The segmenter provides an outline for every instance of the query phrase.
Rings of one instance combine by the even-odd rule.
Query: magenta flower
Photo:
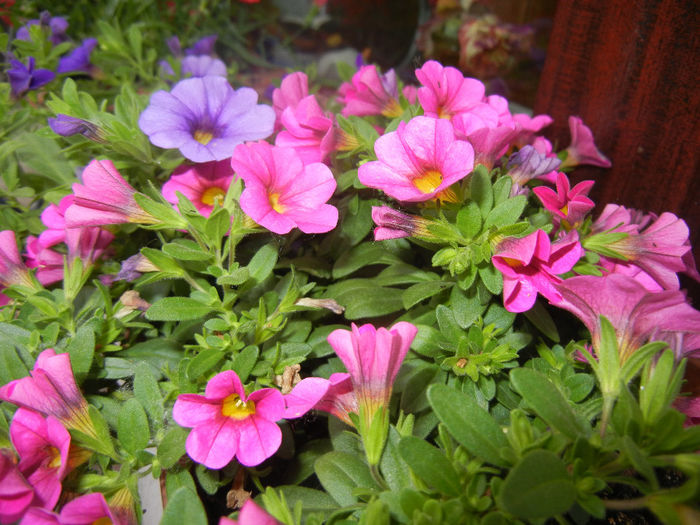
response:
[[[68,353],[56,354],[53,349],[47,349],[40,353],[31,372],[31,376],[14,380],[0,388],[0,399],[28,409],[36,411],[47,416],[53,416],[68,428],[75,428],[88,435],[95,436],[92,423],[88,415],[88,404],[76,385]]]
[[[28,268],[35,269],[35,275],[37,279],[43,286],[47,286],[63,280],[64,274],[64,255],[42,245],[38,238],[28,235],[26,249],[26,263]]]
[[[600,316],[605,316],[615,329],[619,345],[620,358],[621,364],[639,347],[651,340],[672,341],[681,335],[679,343],[671,345],[678,357],[697,355],[700,347],[700,313],[687,304],[684,292],[673,290],[650,292],[641,284],[631,277],[618,274],[610,274],[602,277],[592,276],[575,276],[555,285],[563,299],[555,305],[571,312],[582,321],[591,333],[594,348],[598,349],[600,342]]]
[[[325,396],[331,384],[327,379],[316,377],[308,377],[298,382],[288,394],[284,395],[285,406],[284,419],[294,419],[302,416],[315,407],[320,400]]]
[[[219,525],[277,525],[281,523],[271,516],[251,499],[248,499],[241,509],[237,520],[233,520],[226,517],[220,518]]]
[[[160,90],[152,95],[149,106],[143,111],[139,119],[139,126],[153,144],[162,148],[177,148],[187,158],[195,162],[203,162],[226,159],[231,156],[236,145],[248,141],[266,138],[273,132],[275,117],[272,107],[257,104],[258,95],[252,88],[243,87],[235,91],[224,77],[207,76],[200,78],[191,78],[180,81],[168,92]]]
[[[15,231],[10,230],[0,231],[0,287],[4,287],[12,285],[22,285],[30,287],[34,286],[28,271],[20,256],[16,241]]]
[[[278,134],[275,140],[275,146],[290,147],[295,149],[305,164],[317,162],[325,162],[328,156],[335,149],[334,119],[323,112],[312,94],[300,100],[294,107],[288,107],[282,112],[280,121],[284,129]]]
[[[556,183],[556,191],[543,185],[532,189],[544,206],[552,215],[555,225],[561,222],[567,230],[574,228],[581,224],[585,217],[595,204],[587,195],[595,181],[582,181],[571,188],[568,178],[564,173],[558,172]]]
[[[402,110],[398,101],[398,85],[395,71],[391,69],[384,74],[380,74],[375,65],[366,65],[361,67],[353,76],[350,82],[343,83],[338,90],[339,95],[338,101],[344,106],[341,112],[342,116],[355,115],[359,116],[382,115],[391,118],[401,116]]]
[[[96,492],[78,497],[65,504],[58,514],[47,510],[34,507],[29,510],[19,525],[105,525],[109,524],[118,525],[131,525],[137,522],[122,519],[113,511],[107,503],[102,493]]]
[[[34,499],[34,490],[23,477],[14,461],[3,452],[0,451],[0,523],[5,524],[14,523],[24,515],[27,509]]]
[[[270,388],[260,389],[246,396],[238,375],[233,371],[226,371],[218,374],[208,381],[204,395],[192,394],[182,394],[177,398],[173,410],[173,417],[180,426],[193,428],[186,442],[187,453],[195,461],[213,469],[220,469],[227,465],[235,456],[242,465],[249,466],[258,465],[275,453],[281,444],[282,432],[275,422],[283,418],[285,411],[284,399],[280,391]]]
[[[673,406],[676,410],[685,414],[686,418],[684,425],[686,427],[700,424],[700,396],[695,396],[691,397],[686,395],[684,396],[680,396],[674,401]]]
[[[177,205],[178,201],[177,192],[181,193],[188,198],[203,216],[209,217],[217,201],[222,204],[230,185],[234,178],[234,173],[231,167],[230,160],[226,160],[190,165],[184,164],[175,169],[169,180],[163,185],[162,190],[163,197],[172,204]]]
[[[275,88],[272,94],[273,106],[276,116],[276,129],[281,129],[281,124],[280,119],[283,111],[289,107],[294,108],[301,100],[309,95],[308,84],[308,78],[306,74],[302,72],[294,72],[284,77],[279,88]]]
[[[333,415],[350,426],[354,426],[349,413],[358,413],[358,403],[353,388],[353,384],[349,373],[332,373],[329,378],[328,388],[323,397],[314,405],[314,409],[322,411]]]
[[[424,110],[425,116],[450,119],[460,113],[466,112],[484,100],[485,90],[483,83],[473,78],[465,78],[461,72],[453,67],[444,67],[437,61],[429,60],[421,68],[416,70],[415,74],[422,86],[418,90],[418,99]]]
[[[91,161],[82,173],[82,184],[73,184],[74,199],[72,204],[65,210],[65,223],[67,228],[74,228],[84,226],[95,226],[133,222],[133,223],[152,224],[158,223],[158,220],[139,206],[134,198],[136,190],[130,186],[116,169],[110,160],[95,160]]]
[[[401,122],[396,131],[385,134],[376,140],[374,147],[378,160],[364,163],[359,167],[358,174],[360,182],[369,187],[380,189],[390,196],[400,201],[411,202],[425,201],[433,198],[454,183],[466,177],[473,169],[474,150],[469,143],[456,139],[453,127],[449,121],[419,116],[410,120],[408,124]]]
[[[567,156],[561,167],[572,167],[583,164],[609,168],[611,164],[610,160],[603,154],[598,149],[595,144],[592,132],[583,122],[581,118],[574,116],[569,116],[569,125],[571,136],[571,143],[566,150]]]
[[[326,203],[336,189],[336,182],[329,168],[321,163],[304,164],[295,149],[272,146],[266,142],[261,141],[256,143],[249,143],[236,147],[231,162],[233,169],[245,181],[245,189],[240,198],[240,205],[244,212],[257,223],[271,231],[284,235],[296,227],[305,233],[324,233],[334,229],[338,220],[338,209]]]
[[[45,418],[33,411],[19,408],[15,413],[10,426],[10,436],[12,443],[20,458],[18,467],[20,471],[35,490],[36,499],[34,504],[49,509],[53,508],[58,501],[62,488],[62,481],[69,471],[69,451],[71,440],[70,436],[59,420],[52,416]]]
[[[534,305],[538,292],[554,304],[561,302],[562,298],[554,285],[563,280],[557,276],[570,271],[583,254],[583,250],[578,240],[578,234],[574,232],[554,243],[550,243],[549,237],[542,229],[522,238],[508,238],[499,243],[492,258],[492,263],[503,275],[503,287],[504,305],[507,310],[513,312],[523,312],[528,310]]]

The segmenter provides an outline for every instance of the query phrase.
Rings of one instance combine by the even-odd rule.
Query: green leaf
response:
[[[524,313],[525,317],[541,332],[552,341],[559,342],[560,340],[556,324],[554,322],[548,310],[544,307],[540,301],[536,301],[533,307]]]
[[[269,243],[258,250],[258,251],[252,258],[247,267],[249,271],[250,279],[256,284],[263,282],[272,272],[276,264],[278,256],[278,252],[277,249],[273,243]]]
[[[205,511],[199,498],[193,491],[186,487],[181,487],[175,491],[169,499],[160,522],[161,525],[209,525]]]
[[[21,378],[29,375],[29,370],[26,364],[21,358],[19,354],[20,350],[15,348],[4,342],[0,342],[0,384],[4,385],[13,380]]]
[[[493,193],[489,174],[487,169],[482,165],[478,165],[471,174],[470,179],[470,194],[471,200],[477,204],[480,210],[482,217],[486,217],[493,206]]]
[[[151,366],[144,362],[137,364],[135,371],[133,388],[135,397],[145,409],[154,425],[154,428],[159,428],[162,424],[164,412],[163,407],[163,399],[157,382],[152,372]]]
[[[344,277],[365,266],[380,264],[391,264],[401,262],[400,258],[387,250],[383,243],[373,243],[367,242],[359,245],[349,251],[342,254],[338,259],[333,267],[332,274],[334,279],[338,279]]]
[[[256,363],[259,355],[259,350],[257,346],[248,345],[233,359],[233,370],[235,370],[239,377],[244,384]]]
[[[357,503],[357,497],[352,494],[353,490],[357,488],[376,488],[368,467],[361,459],[354,455],[336,450],[325,454],[316,460],[314,468],[319,480],[324,488],[340,506],[345,506]]]
[[[311,513],[315,512],[324,513],[329,513],[337,509],[338,505],[330,495],[323,491],[301,486],[295,486],[286,485],[274,488],[283,494],[289,507],[294,508],[300,501],[303,513]]]
[[[487,462],[500,467],[506,467],[507,463],[500,454],[501,449],[509,446],[506,438],[500,427],[489,413],[478,405],[476,401],[469,396],[442,384],[433,384],[428,389],[427,394],[429,402],[440,421],[446,426],[451,435],[471,453]]]
[[[199,353],[188,363],[186,370],[186,375],[190,381],[194,382],[203,377],[224,358],[223,352],[213,349],[204,350]]]
[[[519,518],[526,519],[540,519],[549,518],[565,512],[574,504],[576,497],[576,489],[567,471],[566,466],[554,453],[546,450],[532,450],[507,474],[497,498],[501,508]]]
[[[82,383],[89,371],[93,360],[95,343],[95,338],[94,333],[91,327],[87,325],[83,325],[77,330],[76,334],[69,343],[67,350],[70,356],[71,364],[76,380],[78,384]]]
[[[408,436],[401,439],[398,446],[401,456],[417,476],[429,486],[437,490],[442,494],[453,497],[459,497],[462,493],[462,488],[459,482],[459,475],[443,452],[421,439],[413,436]]]
[[[551,381],[542,373],[530,368],[517,368],[510,372],[511,383],[537,415],[543,419],[547,424],[560,432],[573,441],[580,436],[589,437],[592,429],[576,415],[568,401]]]
[[[188,239],[175,239],[174,241],[163,245],[162,250],[164,253],[178,260],[193,261],[205,261],[211,259],[212,255],[203,249],[195,242]]]
[[[117,435],[120,442],[127,451],[133,454],[146,448],[150,439],[148,422],[146,414],[142,406],[136,398],[129,398],[123,405],[118,417]]]
[[[189,431],[176,425],[168,428],[162,440],[159,444],[157,450],[157,457],[161,465],[164,469],[168,469],[175,465],[180,458],[185,454],[185,444]]]
[[[517,222],[527,203],[527,198],[523,195],[519,195],[496,205],[488,214],[484,222],[483,230],[493,226],[499,228],[511,225]]]
[[[499,295],[503,289],[503,278],[501,272],[489,263],[478,268],[478,273],[487,290],[494,295]]]
[[[475,202],[470,202],[460,210],[457,215],[456,222],[457,226],[462,234],[468,239],[472,239],[479,235],[482,229],[482,216],[478,206]]]
[[[404,290],[402,294],[403,307],[407,310],[416,304],[439,293],[443,290],[453,285],[453,283],[442,281],[429,281],[427,282],[417,283]]]
[[[378,286],[373,279],[349,279],[328,287],[326,297],[334,299],[339,304],[345,307],[345,318],[351,320],[381,316],[395,312],[403,309],[402,289]]]
[[[145,315],[148,320],[157,321],[178,321],[196,319],[202,318],[211,312],[213,308],[200,302],[188,297],[166,297],[158,300],[146,311]]]
[[[231,228],[231,217],[228,211],[223,208],[217,208],[210,216],[207,220],[205,228],[206,234],[212,245],[218,245],[221,241],[221,240]]]

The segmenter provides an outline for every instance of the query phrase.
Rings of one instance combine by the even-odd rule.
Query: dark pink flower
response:
[[[322,163],[304,164],[295,149],[273,146],[265,141],[236,146],[231,162],[234,171],[244,180],[245,188],[240,198],[240,205],[244,212],[257,223],[271,231],[284,235],[296,227],[305,233],[325,233],[336,227],[338,219],[338,209],[326,203],[336,189],[336,182],[330,169]]]
[[[21,285],[33,287],[33,283],[30,276],[27,268],[21,259],[17,245],[15,232],[11,230],[0,231],[0,288],[12,285]]]
[[[289,106],[282,112],[280,121],[283,127],[275,139],[275,146],[295,148],[305,165],[316,162],[325,162],[328,156],[335,148],[334,120],[332,116],[325,114],[318,104],[314,95],[309,95],[301,100],[294,106]]]
[[[456,139],[452,124],[446,120],[419,116],[412,119],[407,123],[401,122],[396,131],[385,134],[376,140],[374,147],[378,160],[364,163],[359,167],[358,174],[359,179],[364,185],[384,191],[388,195],[403,202],[416,202],[430,200],[454,183],[468,176],[473,168],[474,150],[468,142]]]
[[[39,239],[33,236],[28,236],[26,240],[27,241],[26,252],[27,267],[35,270],[35,275],[37,279],[42,285],[47,286],[63,280],[64,274],[64,255],[42,245]]]
[[[577,235],[574,231],[566,237],[554,243],[550,243],[549,237],[542,229],[537,231],[522,238],[508,238],[499,243],[492,258],[492,263],[503,275],[503,289],[504,305],[507,310],[513,312],[523,312],[532,308],[539,292],[553,304],[559,303],[562,299],[554,285],[562,281],[558,275],[569,272],[584,253]]]
[[[343,83],[338,90],[340,96],[338,100],[344,107],[341,112],[343,116],[354,115],[360,116],[381,115],[391,118],[401,116],[402,110],[398,101],[398,85],[395,71],[391,69],[384,74],[380,74],[375,65],[366,65],[361,67],[353,76],[350,83]]]
[[[203,216],[208,217],[213,210],[216,201],[222,204],[230,185],[234,178],[234,173],[231,167],[230,158],[222,161],[215,161],[191,165],[184,164],[175,169],[169,180],[163,185],[162,190],[163,197],[172,204],[177,205],[178,201],[177,192],[181,193],[188,198]]]
[[[686,418],[684,426],[694,426],[700,424],[700,396],[692,396],[684,395],[679,397],[674,401],[673,406],[676,410],[685,414]]]
[[[251,499],[248,499],[241,509],[237,520],[233,520],[226,517],[220,518],[219,525],[277,525],[281,523],[275,519],[259,506]]]
[[[569,116],[569,125],[571,136],[571,143],[566,150],[567,156],[561,167],[572,167],[583,164],[592,165],[607,168],[611,166],[610,160],[598,150],[595,144],[592,132],[586,125],[584,125],[582,119],[576,116]]]
[[[418,90],[418,99],[424,110],[425,116],[450,119],[458,114],[466,112],[484,100],[485,90],[483,83],[473,78],[465,78],[459,70],[453,67],[444,67],[437,61],[429,60],[421,68],[416,70],[415,74],[422,86]]]
[[[186,442],[187,453],[195,461],[213,469],[219,469],[227,465],[235,456],[242,465],[249,466],[258,465],[275,453],[281,444],[282,432],[275,422],[282,419],[285,413],[285,403],[282,394],[277,390],[270,388],[260,389],[246,396],[238,375],[233,371],[226,371],[218,374],[208,381],[204,395],[194,394],[181,394],[176,401],[173,410],[173,419],[182,426],[193,428]]]
[[[285,76],[282,80],[280,87],[275,89],[272,94],[273,106],[276,116],[276,130],[280,130],[282,126],[280,120],[283,111],[289,107],[294,108],[301,100],[309,95],[308,84],[308,78],[306,74],[302,72],[295,72]]]
[[[583,181],[571,188],[568,178],[564,173],[558,172],[556,183],[556,192],[547,186],[540,186],[533,189],[545,208],[551,213],[555,224],[562,223],[567,230],[578,226],[595,204],[587,195],[595,181]]]
[[[17,466],[11,458],[3,452],[0,452],[0,523],[5,524],[9,524],[14,523],[24,515],[27,509],[34,499],[34,490],[27,482],[20,472]]]
[[[350,374],[346,373],[333,373],[329,378],[329,385],[327,390],[323,397],[318,401],[314,407],[315,410],[319,410],[333,415],[349,425],[354,426],[349,414],[352,413],[358,413],[358,406]]]
[[[135,525],[136,521],[121,519],[108,505],[102,493],[96,492],[80,496],[66,503],[58,514],[47,510],[33,507],[27,513],[20,525]]]

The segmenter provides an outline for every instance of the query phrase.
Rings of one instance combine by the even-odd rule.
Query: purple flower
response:
[[[35,69],[35,58],[30,56],[26,66],[18,60],[10,60],[11,67],[7,72],[7,76],[9,77],[12,93],[16,98],[28,91],[36,89],[50,82],[55,78],[55,74],[51,71],[47,69]]]
[[[90,74],[93,66],[90,62],[90,55],[98,43],[96,38],[87,38],[77,47],[70,53],[60,59],[57,69],[57,73],[76,73],[81,72]]]
[[[258,95],[252,88],[244,87],[234,90],[224,77],[208,76],[200,78],[191,78],[180,81],[168,92],[161,90],[152,95],[149,106],[142,112],[138,125],[154,145],[164,148],[178,148],[185,157],[195,162],[222,160],[231,156],[236,145],[268,137],[274,131],[275,111],[269,106],[257,104]]]
[[[65,137],[80,134],[91,140],[98,142],[104,142],[103,132],[101,128],[89,121],[63,114],[58,114],[53,118],[48,118],[49,127],[57,134]]]
[[[555,156],[548,156],[539,152],[532,145],[526,145],[510,157],[507,165],[508,173],[514,184],[514,189],[523,187],[526,183],[532,179],[549,173],[556,169],[562,162]]]
[[[68,21],[63,17],[52,17],[48,11],[43,11],[38,19],[29,20],[26,25],[21,27],[17,32],[16,39],[20,40],[29,41],[30,39],[29,27],[35,25],[39,25],[50,28],[50,39],[53,45],[59,44],[67,40],[66,31],[68,27]]]
[[[219,59],[206,55],[189,55],[182,58],[181,63],[181,73],[183,77],[195,77],[216,76],[227,77],[227,66]]]
[[[185,55],[212,55],[214,51],[214,47],[217,39],[217,35],[211,35],[203,37],[199,40],[192,46],[184,50]]]

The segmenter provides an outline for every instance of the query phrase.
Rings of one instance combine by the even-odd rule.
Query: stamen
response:
[[[231,394],[223,400],[221,411],[222,415],[238,420],[246,419],[246,418],[255,413],[255,405],[253,401],[243,402],[238,394]]]
[[[430,170],[422,175],[413,179],[413,183],[416,188],[423,193],[426,194],[435,192],[442,182],[442,174],[436,170]]]
[[[204,130],[198,130],[200,129],[194,131],[194,139],[203,145],[207,145],[214,137],[212,132]]]
[[[286,208],[283,204],[279,203],[279,197],[280,197],[279,193],[270,193],[268,196],[269,202],[271,206],[276,212],[281,214],[285,212]]]
[[[213,206],[217,200],[222,202],[225,196],[226,192],[221,188],[214,186],[206,189],[201,197],[201,202],[206,205]]]

